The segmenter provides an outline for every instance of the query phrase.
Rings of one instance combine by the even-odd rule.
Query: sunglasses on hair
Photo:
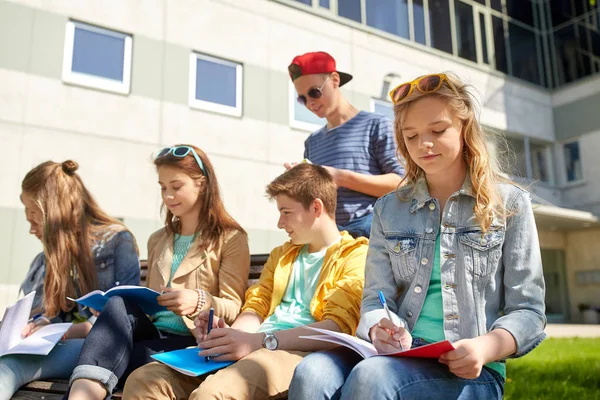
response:
[[[328,76],[320,87],[313,87],[309,89],[307,93],[308,97],[315,99],[319,99],[322,95],[323,94],[322,90],[330,77],[331,76]],[[303,95],[299,95],[296,100],[301,104],[305,106],[306,106],[307,102],[307,98]]]
[[[156,158],[163,157],[171,154],[176,157],[183,158],[187,156],[188,154],[192,153],[192,154],[203,173],[207,176],[203,163],[200,158],[192,147],[186,146],[175,146],[173,147],[168,147],[164,148],[158,152]]]
[[[409,96],[413,92],[415,88],[420,92],[424,94],[435,92],[441,88],[444,82],[448,84],[450,88],[456,91],[448,79],[447,74],[431,74],[429,75],[422,76],[410,82],[403,83],[395,87],[389,94],[393,104],[396,104]]]

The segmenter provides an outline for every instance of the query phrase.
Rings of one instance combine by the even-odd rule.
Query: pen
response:
[[[386,312],[389,320],[393,323],[392,315],[389,309],[384,295],[382,291],[379,291],[378,294],[379,299],[381,304]],[[399,340],[400,348],[403,352],[404,349],[402,344]]]
[[[208,325],[207,331],[207,335],[211,333],[210,332],[212,328],[214,316],[214,308],[211,307],[209,310]],[[210,356],[206,356],[205,359],[206,362],[210,361]]]
[[[29,319],[28,323],[34,322],[35,324],[35,320],[36,321],[44,315],[41,313],[37,313],[39,314],[36,314],[32,317]]]

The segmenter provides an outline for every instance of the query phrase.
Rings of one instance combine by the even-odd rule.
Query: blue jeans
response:
[[[128,376],[136,369],[153,361],[150,355],[184,348],[197,345],[194,337],[190,335],[185,336],[160,332],[154,325],[139,306],[134,302],[116,296],[110,298],[103,309],[86,339],[77,362],[70,379],[71,384],[78,379],[89,379],[97,381],[104,385],[108,394],[108,398],[117,384],[123,386]]]
[[[73,339],[59,342],[47,356],[31,355],[8,355],[0,358],[0,400],[9,400],[13,395],[21,386],[33,381],[41,379],[56,378],[68,379],[76,365],[79,354],[83,345],[84,339]]]
[[[372,357],[365,360],[354,351],[344,347],[340,347],[332,350],[312,353],[303,359],[296,369],[289,389],[288,400],[312,399],[457,399],[501,399],[503,395],[503,379],[494,371],[483,368],[480,376],[475,379],[462,379],[449,372],[447,366],[434,359],[403,358],[395,357]]]
[[[364,216],[353,220],[349,222],[345,225],[338,225],[338,229],[341,231],[347,230],[349,234],[355,238],[362,236],[368,238],[370,237],[371,227],[373,216],[372,212],[369,214]]]

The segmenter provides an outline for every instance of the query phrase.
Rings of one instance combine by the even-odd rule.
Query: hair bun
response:
[[[65,160],[61,165],[64,172],[69,175],[73,175],[77,170],[79,167],[78,163],[74,161],[70,160]]]

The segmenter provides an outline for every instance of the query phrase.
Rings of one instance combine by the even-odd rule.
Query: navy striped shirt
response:
[[[403,177],[404,169],[395,155],[396,147],[391,121],[385,116],[364,111],[360,111],[357,115],[343,124],[329,130],[326,126],[310,135],[305,142],[305,148],[304,157],[308,159],[314,164],[334,167],[340,169],[345,169],[368,175],[380,175],[390,173],[396,173]],[[336,223],[342,226],[355,219],[372,213],[373,205],[378,198],[345,188],[338,188]]]

